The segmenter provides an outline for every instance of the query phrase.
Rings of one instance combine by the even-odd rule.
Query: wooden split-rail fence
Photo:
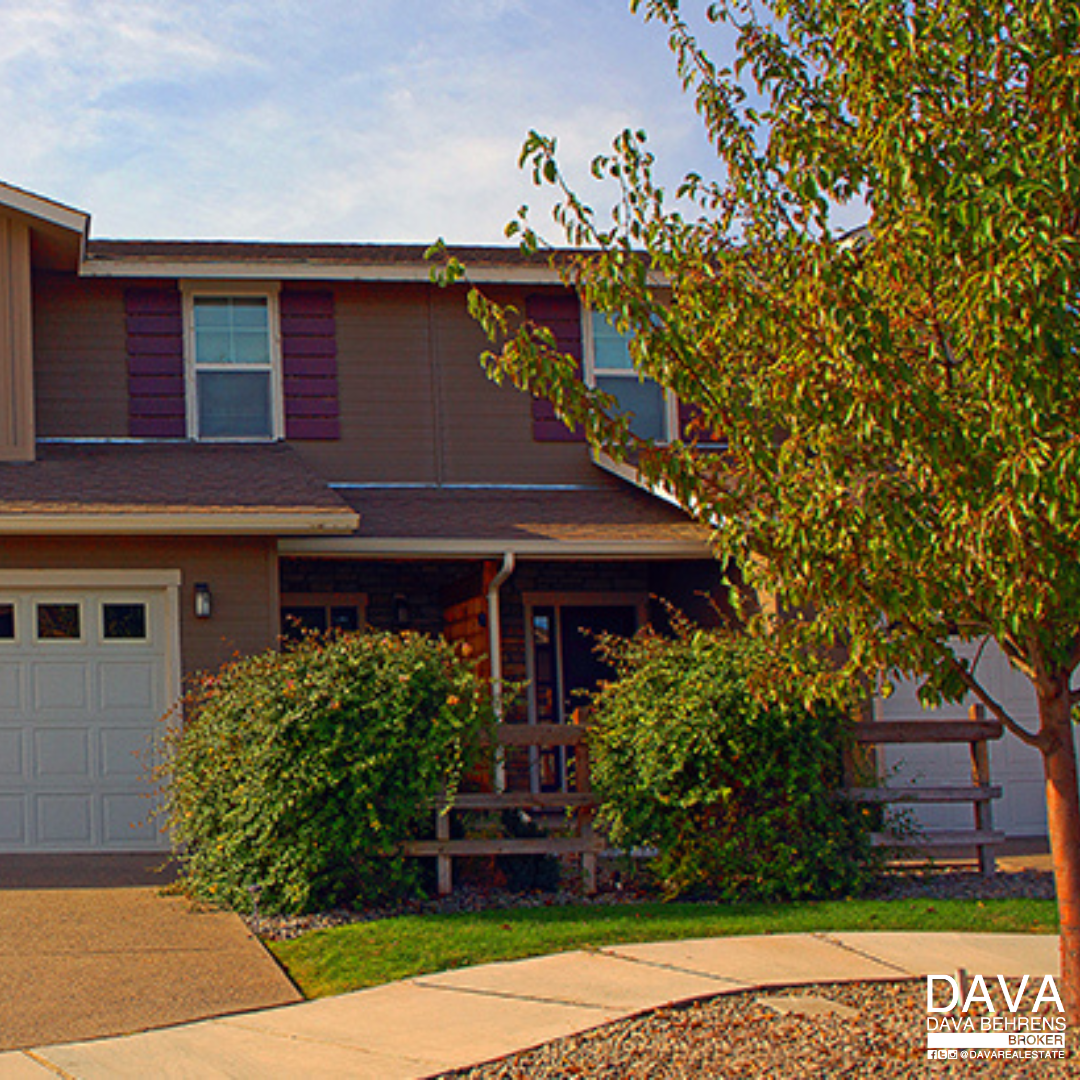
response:
[[[928,829],[908,838],[885,833],[873,834],[875,845],[908,849],[916,853],[928,853],[943,849],[976,849],[980,871],[986,876],[995,873],[994,848],[1005,840],[1004,833],[994,830],[992,824],[992,801],[1001,797],[1002,788],[991,784],[989,742],[1000,738],[1004,730],[999,722],[986,720],[983,706],[970,707],[968,720],[927,720],[865,721],[854,724],[854,744],[867,755],[863,761],[849,763],[849,776],[861,771],[877,774],[872,748],[879,745],[948,744],[968,743],[972,782],[934,786],[846,786],[842,794],[846,797],[861,802],[918,805],[970,803],[973,811],[973,829]]]
[[[436,839],[406,842],[403,849],[406,855],[436,857],[438,894],[449,895],[453,886],[452,862],[455,857],[518,855],[575,855],[580,857],[583,884],[586,894],[593,895],[597,888],[597,856],[605,845],[594,829],[595,801],[591,788],[587,727],[576,724],[521,724],[498,726],[493,737],[499,749],[566,747],[573,762],[570,770],[576,790],[557,792],[510,792],[458,793],[450,803],[444,802],[435,807]],[[460,811],[500,811],[504,810],[562,811],[572,816],[573,835],[526,838],[503,837],[451,839],[451,814]]]
[[[402,849],[407,855],[436,858],[439,895],[448,895],[453,889],[453,859],[463,857],[515,855],[578,855],[585,892],[592,895],[597,889],[597,858],[606,846],[593,827],[597,804],[591,787],[587,723],[561,725],[545,724],[498,725],[493,738],[498,750],[565,747],[573,763],[569,771],[574,780],[575,791],[547,792],[522,791],[461,793],[434,807],[436,839],[407,842]],[[875,746],[968,743],[971,767],[971,782],[936,786],[844,786],[841,796],[865,803],[919,805],[969,803],[973,810],[973,829],[929,829],[910,837],[877,832],[873,844],[924,853],[944,849],[976,849],[980,871],[990,876],[995,870],[994,848],[1006,838],[992,827],[992,801],[1002,796],[1002,788],[991,784],[988,743],[1002,736],[1002,724],[986,720],[981,706],[972,706],[967,720],[862,721],[854,725],[855,758],[849,764],[849,779],[868,770],[876,776]],[[572,822],[572,835],[524,838],[504,837],[451,838],[451,814],[464,811],[500,812],[505,810],[562,811]]]

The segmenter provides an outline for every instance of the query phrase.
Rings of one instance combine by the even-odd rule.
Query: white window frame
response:
[[[279,283],[222,281],[218,282],[182,281],[185,375],[186,425],[188,439],[200,441],[225,442],[268,442],[281,440],[284,436],[284,410],[279,293]],[[203,436],[199,431],[198,389],[195,338],[195,308],[197,298],[264,298],[267,302],[270,362],[271,433],[265,436]],[[227,371],[266,371],[265,366],[230,364]]]
[[[593,326],[594,311],[582,303],[581,309],[584,367],[584,374],[587,385],[593,388],[597,387],[596,354]],[[664,424],[665,430],[659,442],[664,446],[679,437],[679,426],[678,403],[676,396],[671,390],[662,388],[664,396]],[[628,371],[605,370],[600,373],[604,378],[621,378],[642,380],[636,369]],[[656,384],[656,380],[646,376],[652,382]]]

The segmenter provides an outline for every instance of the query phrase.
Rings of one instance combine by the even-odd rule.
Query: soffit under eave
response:
[[[90,218],[85,213],[47,201],[0,183],[0,215],[25,224],[29,229],[31,241],[31,266],[37,269],[77,271],[82,261]]]

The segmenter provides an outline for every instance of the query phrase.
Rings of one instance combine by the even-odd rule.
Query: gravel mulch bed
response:
[[[576,906],[608,906],[616,904],[634,903],[656,898],[639,892],[623,891],[606,891],[591,897],[566,889],[550,892],[522,893],[501,890],[461,887],[448,897],[406,901],[387,907],[360,911],[340,910],[297,916],[246,916],[245,921],[256,935],[268,940],[289,940],[311,931],[408,915],[468,913],[481,911],[547,907],[572,904]]]
[[[1056,1078],[1080,1076],[1080,1042],[1075,1031],[1066,1036],[1066,1059],[928,1061],[926,1051],[926,983],[919,981],[820,985],[726,995],[683,1007],[665,1008],[478,1067],[442,1074],[441,1080],[548,1080],[583,1077],[607,1080],[684,1080],[688,1078],[806,1078],[1009,1077]],[[795,1008],[821,1010],[823,1001],[838,1004],[842,1014],[782,1015],[762,999],[808,998],[812,1001],[793,1002]]]

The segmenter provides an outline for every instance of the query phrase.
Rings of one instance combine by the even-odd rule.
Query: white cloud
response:
[[[435,5],[428,0],[220,0],[18,0],[0,3],[0,116],[4,117],[0,178],[90,210],[96,235],[324,239],[428,240],[440,234],[456,241],[496,242],[520,201],[541,202],[515,167],[521,141],[531,126],[558,136],[567,161],[578,174],[624,125],[650,127],[683,172],[703,150],[688,103],[679,94],[662,34],[632,18],[620,0],[451,0]]]

